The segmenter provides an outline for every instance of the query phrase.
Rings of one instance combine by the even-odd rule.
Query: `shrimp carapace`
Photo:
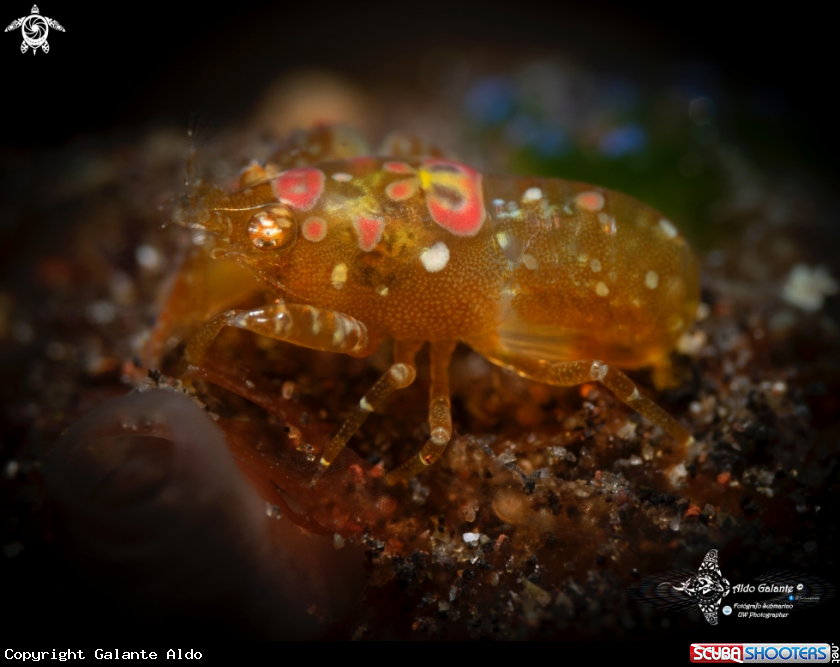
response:
[[[249,310],[227,310],[206,323],[187,345],[181,368],[200,363],[221,328],[233,326],[305,347],[360,356],[370,355],[385,338],[394,340],[394,363],[364,396],[319,459],[323,473],[365,419],[392,392],[413,383],[416,353],[426,342],[430,343],[431,387],[429,407],[430,438],[419,454],[388,475],[389,482],[408,478],[440,458],[452,435],[448,374],[449,360],[459,340],[491,360],[526,377],[562,387],[597,381],[683,444],[692,439],[685,427],[643,394],[619,368],[665,367],[678,339],[693,321],[699,299],[698,261],[675,225],[652,208],[628,196],[596,186],[550,178],[491,175],[446,158],[428,143],[393,135],[386,144],[387,156],[367,156],[364,142],[345,130],[320,128],[298,138],[266,165],[251,164],[243,171],[239,189],[229,194],[205,185],[188,220],[216,236],[211,256],[247,267],[276,298],[273,304]]]

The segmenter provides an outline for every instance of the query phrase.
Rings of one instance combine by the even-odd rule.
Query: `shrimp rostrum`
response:
[[[679,336],[692,324],[699,299],[698,263],[690,247],[675,226],[655,210],[626,195],[590,185],[558,179],[485,174],[449,159],[423,142],[392,135],[379,157],[365,155],[362,141],[345,129],[321,128],[299,136],[265,166],[253,164],[242,173],[239,189],[228,194],[208,185],[198,186],[195,207],[187,222],[217,236],[214,256],[248,267],[278,299],[273,304],[248,310],[227,310],[206,323],[188,343],[181,367],[199,364],[222,327],[235,327],[304,347],[364,357],[389,338],[394,341],[394,362],[359,402],[320,457],[320,477],[367,417],[394,391],[409,386],[415,378],[415,355],[426,342],[430,347],[429,440],[418,453],[386,476],[389,483],[406,479],[438,460],[452,437],[448,367],[457,342],[463,342],[489,360],[528,378],[560,387],[598,381],[618,398],[684,445],[692,439],[686,428],[641,392],[621,369],[664,368]]]

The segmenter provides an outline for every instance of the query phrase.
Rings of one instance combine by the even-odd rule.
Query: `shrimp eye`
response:
[[[284,248],[289,246],[295,241],[297,234],[297,226],[292,212],[289,208],[282,206],[273,206],[254,214],[250,220],[247,228],[250,241],[257,249],[264,250]]]

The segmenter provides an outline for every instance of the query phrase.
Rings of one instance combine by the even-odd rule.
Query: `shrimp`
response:
[[[698,262],[676,226],[652,208],[624,194],[591,185],[558,179],[485,174],[449,158],[426,142],[392,134],[376,156],[369,154],[362,139],[347,129],[324,127],[294,136],[267,165],[251,164],[242,173],[238,189],[229,193],[207,184],[196,184],[192,204],[179,221],[216,237],[212,257],[245,266],[276,299],[272,304],[249,310],[229,309],[207,321],[187,343],[180,370],[199,364],[223,327],[235,327],[304,347],[362,357],[372,354],[384,339],[394,340],[394,362],[361,399],[321,455],[315,484],[364,421],[393,392],[411,385],[416,376],[415,355],[426,342],[430,345],[431,384],[428,412],[430,437],[419,453],[385,476],[389,483],[404,481],[436,462],[453,436],[448,369],[457,342],[463,342],[492,362],[533,380],[566,387],[596,381],[684,445],[693,440],[688,430],[638,389],[622,370],[649,367],[663,371],[680,335],[692,324],[699,300]]]

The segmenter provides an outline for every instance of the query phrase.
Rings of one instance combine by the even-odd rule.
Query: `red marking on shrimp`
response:
[[[417,193],[419,184],[416,178],[413,178],[395,182],[388,185],[385,190],[387,196],[394,201],[401,201],[409,198]]]
[[[476,171],[464,165],[439,159],[424,160],[421,172],[421,180],[426,196],[427,206],[432,217],[438,224],[457,236],[472,236],[478,233],[485,219],[481,175]]]
[[[285,172],[271,182],[276,196],[280,201],[300,210],[308,210],[313,206],[324,190],[324,174],[320,170],[312,168],[296,168]]]
[[[415,169],[408,164],[404,162],[396,162],[393,161],[384,163],[384,169],[389,172],[399,174],[411,174],[415,173]]]
[[[353,223],[358,235],[359,245],[360,249],[367,252],[373,250],[380,240],[384,227],[384,221],[380,219],[359,216],[355,218]]]
[[[601,193],[594,191],[586,191],[577,195],[575,199],[577,205],[586,210],[594,212],[599,211],[603,208],[605,201],[603,196]]]
[[[301,229],[303,237],[308,240],[313,242],[317,242],[321,240],[325,237],[327,229],[326,223],[322,218],[316,217],[307,218],[302,224]]]

